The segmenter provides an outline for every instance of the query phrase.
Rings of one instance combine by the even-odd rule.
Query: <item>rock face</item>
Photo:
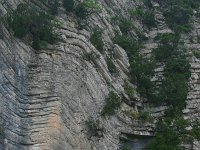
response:
[[[114,91],[123,97],[127,97],[123,89],[124,80],[128,79],[128,69],[129,65],[126,51],[117,45],[113,44],[112,39],[114,32],[118,27],[112,23],[111,18],[119,13],[126,16],[128,8],[136,6],[141,2],[125,0],[99,0],[103,12],[89,16],[87,30],[78,30],[76,20],[72,14],[66,14],[63,8],[59,8],[59,12],[57,18],[62,24],[58,31],[64,40],[43,50],[37,51],[33,49],[23,41],[13,36],[2,23],[0,27],[0,123],[3,129],[0,139],[0,149],[11,150],[55,150],[59,149],[66,150],[117,150],[119,146],[119,138],[122,133],[126,133],[142,135],[153,135],[154,125],[137,121],[123,113],[124,110],[138,111],[138,109],[150,109],[143,104],[143,100],[138,98],[138,104],[133,108],[124,103],[120,111],[114,116],[103,118],[99,116],[109,91]],[[184,112],[186,118],[195,119],[200,119],[199,82],[200,61],[194,57],[191,61],[192,67],[192,76],[190,82],[190,90],[188,96],[188,103]],[[103,39],[105,46],[106,54],[112,48],[115,55],[113,61],[119,71],[119,76],[113,76],[109,71],[106,62],[106,58],[105,54],[101,54],[90,42],[91,28],[97,26],[103,30]],[[99,126],[103,128],[103,137],[88,137],[87,130],[85,124],[89,117],[99,122]],[[0,15],[6,14],[9,9],[15,9],[21,0],[0,0]],[[170,32],[161,22],[159,27],[148,33],[149,38],[159,32]],[[147,53],[157,45],[150,40],[146,44],[143,52]],[[158,116],[163,112],[164,107],[159,108],[152,108],[154,116]],[[198,22],[196,22],[194,32],[190,34],[195,38],[200,31]],[[186,46],[198,49],[200,45],[198,42],[191,44],[189,41]],[[100,56],[89,61],[85,56],[93,53]],[[191,149],[198,150],[198,141],[195,145]],[[37,0],[30,1],[37,6]],[[163,17],[158,14],[158,18]]]

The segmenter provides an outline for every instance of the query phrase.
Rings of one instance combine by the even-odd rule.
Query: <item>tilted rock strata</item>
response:
[[[59,30],[63,39],[63,41],[56,44],[45,50],[35,51],[23,41],[12,36],[5,27],[1,25],[0,32],[4,36],[0,36],[0,111],[1,123],[4,127],[4,138],[0,138],[0,148],[11,150],[41,150],[45,149],[88,150],[92,149],[103,150],[117,150],[119,143],[119,137],[121,133],[131,133],[145,135],[153,134],[153,126],[151,124],[138,122],[131,118],[121,111],[117,113],[117,115],[106,118],[100,118],[100,112],[104,104],[105,98],[110,90],[113,90],[120,95],[124,92],[123,85],[125,79],[128,79],[128,69],[129,65],[126,51],[111,42],[114,35],[114,31],[117,27],[112,24],[111,18],[120,10],[123,15],[127,14],[127,8],[139,5],[139,2],[133,2],[117,0],[101,0],[102,12],[98,14],[91,15],[88,20],[89,24],[87,29],[91,28],[97,25],[103,30],[103,39],[106,50],[114,45],[114,52],[117,56],[114,60],[115,64],[120,72],[119,76],[112,76],[108,70],[104,55],[100,54],[91,43],[89,40],[90,34],[89,30],[78,30],[76,21],[71,13],[67,15],[63,8],[60,8],[57,18],[62,24]],[[187,106],[185,110],[185,116],[194,119],[199,119],[199,96],[198,92],[199,70],[199,62],[195,57],[192,61],[192,76],[190,82],[191,88],[189,92]],[[85,122],[90,117],[100,121],[100,125],[105,131],[102,138],[92,137],[88,138]],[[9,8],[15,8],[20,1],[6,0],[8,1],[1,1],[0,6],[1,14],[5,14]],[[149,33],[149,37],[153,36],[158,32],[170,32],[161,21],[161,26]],[[156,47],[156,43],[150,41],[146,43],[143,53],[150,53],[152,48]],[[93,60],[86,60],[85,55],[93,52],[101,56]],[[154,109],[154,115],[158,117],[163,114],[164,107]],[[137,107],[132,108],[123,103],[122,110],[137,111]],[[162,67],[157,69],[158,74],[162,74]],[[196,43],[194,47],[198,47],[200,43]],[[140,106],[144,103],[139,99]],[[158,19],[163,17],[158,14]]]

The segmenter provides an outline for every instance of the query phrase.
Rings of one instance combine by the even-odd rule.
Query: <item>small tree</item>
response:
[[[97,4],[95,0],[84,0],[84,1],[80,3],[76,6],[75,13],[79,18],[84,19],[85,19],[91,14],[101,10],[100,6]]]
[[[101,137],[103,136],[103,128],[100,127],[99,122],[98,120],[94,120],[93,118],[89,118],[86,122],[85,120],[86,130],[87,128],[87,133],[89,137],[95,136],[100,138]]]
[[[106,99],[105,100],[105,104],[102,111],[101,110],[101,115],[104,116],[108,115],[109,116],[114,115],[119,108],[121,104],[121,100],[119,96],[115,93],[112,91],[108,94],[108,95]]]
[[[6,19],[7,22],[9,27],[13,30],[15,36],[19,38],[22,38],[26,36],[26,35],[30,35],[31,38],[32,36],[32,44],[33,48],[37,49],[41,49],[45,45],[48,43],[52,44],[56,42],[58,38],[58,36],[54,31],[55,26],[56,28],[56,24],[53,20],[53,17],[42,11],[41,11],[34,7],[30,7],[29,5],[23,3],[18,5],[17,9],[12,12],[9,13]]]
[[[91,42],[98,51],[102,53],[104,49],[103,48],[104,44],[102,38],[102,31],[100,29],[96,28],[94,28],[91,36],[90,39]]]
[[[74,0],[63,0],[63,5],[66,11],[69,12],[73,12],[75,8],[75,4]]]
[[[113,75],[117,75],[118,73],[118,69],[117,68],[110,57],[106,57],[108,58],[106,60],[109,72]]]

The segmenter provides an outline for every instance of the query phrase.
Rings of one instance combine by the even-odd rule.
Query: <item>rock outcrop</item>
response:
[[[124,102],[116,115],[104,118],[100,114],[109,91],[114,91],[123,98],[127,98],[123,87],[124,81],[128,79],[129,69],[129,64],[128,57],[125,50],[112,42],[115,30],[119,30],[118,26],[113,24],[111,18],[119,13],[124,16],[126,16],[128,8],[136,7],[141,2],[125,0],[99,0],[98,2],[102,8],[101,13],[93,14],[89,17],[86,29],[80,30],[77,27],[77,21],[73,14],[65,12],[64,8],[60,7],[56,18],[62,23],[58,30],[62,39],[62,41],[50,46],[46,49],[36,51],[24,41],[13,36],[12,32],[1,23],[0,28],[0,124],[2,127],[2,132],[0,136],[0,149],[11,150],[55,150],[59,149],[64,150],[118,150],[121,133],[141,135],[153,135],[155,125],[151,123],[145,123],[135,120],[124,112],[129,111],[136,112],[140,109],[144,109],[152,110],[152,115],[156,117],[162,116],[163,111],[166,107],[155,108],[151,108],[138,97],[138,100],[134,107],[131,107]],[[184,112],[184,117],[195,120],[200,118],[199,83],[200,61],[194,55],[191,60],[192,69],[192,76],[190,80],[190,90],[188,96],[187,106]],[[160,22],[159,26],[146,33],[150,38],[144,46],[142,53],[147,54],[157,45],[151,39],[159,32],[171,32],[162,21],[162,17],[158,11],[157,18]],[[103,32],[103,38],[105,53],[101,54],[89,40],[92,30],[97,25]],[[85,122],[90,118],[100,123],[98,124],[103,129],[103,137],[88,136]],[[9,9],[15,9],[21,0],[0,0],[0,12],[1,16],[5,15]],[[107,55],[112,48],[115,55],[113,61],[119,71],[119,76],[113,76],[109,71],[106,61],[106,53]],[[192,44],[186,37],[183,39],[189,43],[186,44],[191,50],[200,48],[200,44],[197,40]],[[200,31],[199,22],[195,23],[194,33],[190,33],[192,37],[197,38]],[[190,149],[198,150],[200,145],[197,141]],[[94,58],[88,60],[86,55],[94,53]],[[162,77],[162,67],[156,70]],[[37,5],[37,0],[31,0],[32,4]],[[135,21],[136,25],[140,26],[139,22]]]

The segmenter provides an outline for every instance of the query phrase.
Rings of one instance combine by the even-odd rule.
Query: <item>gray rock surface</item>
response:
[[[66,14],[63,8],[59,8],[59,13],[57,18],[62,24],[58,31],[62,35],[63,41],[51,46],[46,49],[39,51],[33,49],[22,40],[15,38],[2,24],[0,28],[0,124],[4,127],[3,135],[0,139],[0,149],[11,150],[117,150],[119,146],[119,138],[122,133],[126,133],[142,135],[153,135],[154,124],[141,122],[131,117],[123,112],[136,112],[141,108],[151,110],[154,118],[161,117],[166,107],[152,108],[143,104],[143,100],[138,98],[139,103],[133,108],[124,103],[116,115],[110,117],[102,118],[100,115],[106,97],[109,91],[114,91],[122,97],[127,97],[123,88],[124,80],[128,79],[128,58],[125,50],[118,46],[113,44],[112,39],[114,32],[118,27],[112,24],[111,18],[119,12],[126,17],[128,8],[137,6],[141,2],[125,0],[100,0],[98,1],[102,8],[102,12],[98,14],[92,14],[88,20],[89,25],[83,30],[78,30],[75,17],[71,14]],[[188,96],[187,106],[184,112],[185,118],[194,119],[200,119],[200,88],[199,84],[200,62],[196,57],[191,58],[192,70],[192,76],[190,80],[190,90]],[[96,25],[103,30],[103,39],[107,53],[110,48],[114,46],[114,52],[116,56],[114,62],[119,71],[119,76],[114,76],[110,74],[107,67],[105,54],[99,53],[89,40],[91,33],[90,29]],[[151,38],[160,32],[171,32],[162,21],[163,16],[158,13],[157,17],[160,22],[160,26],[147,34],[150,37],[141,53],[148,54],[157,44],[152,42]],[[91,117],[95,120],[99,120],[99,125],[104,128],[103,137],[88,137],[85,122]],[[0,15],[6,14],[9,9],[15,9],[20,0],[0,0]],[[190,34],[196,38],[200,30],[200,23],[196,22],[194,32]],[[93,60],[87,60],[84,56],[91,53],[101,56]],[[187,47],[199,49],[200,45],[198,42],[192,44],[188,42]],[[162,66],[155,70],[158,75],[162,77]],[[195,150],[199,149],[199,142],[196,140],[192,149]],[[156,3],[154,7],[159,7]],[[157,76],[154,81],[157,81]],[[187,35],[185,39],[187,42]]]

